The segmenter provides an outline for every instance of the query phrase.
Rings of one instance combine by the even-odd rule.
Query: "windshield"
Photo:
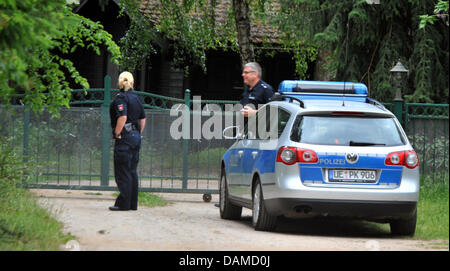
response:
[[[304,143],[324,145],[363,146],[397,146],[406,144],[403,139],[400,132],[397,127],[393,118],[369,117],[351,117],[319,116],[300,116],[295,123],[292,131],[291,140],[298,142]]]

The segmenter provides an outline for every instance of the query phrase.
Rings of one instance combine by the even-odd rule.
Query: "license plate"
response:
[[[350,170],[346,169],[342,170],[334,169],[333,170],[329,170],[329,181],[332,182],[345,182],[368,183],[375,183],[376,181],[376,171],[374,170]]]

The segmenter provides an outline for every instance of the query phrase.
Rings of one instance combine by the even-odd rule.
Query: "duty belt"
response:
[[[129,133],[130,132],[133,130],[138,130],[136,126],[137,125],[135,125],[131,123],[126,123],[124,126],[124,130]]]

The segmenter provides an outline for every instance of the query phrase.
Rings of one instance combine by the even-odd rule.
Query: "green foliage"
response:
[[[63,225],[52,217],[46,210],[39,206],[35,198],[31,193],[22,187],[22,183],[33,169],[32,162],[24,163],[22,158],[15,149],[6,146],[4,138],[1,138],[0,151],[0,251],[7,250],[59,250],[61,246],[73,237],[61,232]]]
[[[259,25],[265,24],[276,28],[279,32],[278,49],[265,50],[270,47],[274,47],[269,38],[256,46],[266,49],[257,51],[258,54],[274,55],[274,51],[291,51],[296,65],[296,71],[299,79],[306,79],[309,63],[315,61],[319,52],[324,52],[327,72],[331,77],[321,79],[344,81],[361,81],[368,85],[371,96],[383,102],[390,102],[394,95],[395,82],[389,71],[399,59],[410,70],[402,85],[402,91],[407,102],[423,102],[448,103],[448,73],[449,67],[448,26],[444,20],[437,20],[435,15],[420,18],[422,14],[448,15],[448,1],[418,0],[382,1],[378,4],[370,5],[364,0],[345,0],[341,1],[323,0],[260,0],[249,2],[252,23]],[[134,63],[139,63],[142,56],[147,56],[149,52],[167,51],[174,58],[176,66],[185,70],[188,65],[199,64],[205,69],[205,51],[219,47],[237,50],[236,26],[234,20],[234,10],[230,9],[227,19],[223,22],[216,21],[214,11],[217,1],[209,0],[196,1],[190,0],[179,1],[161,0],[149,10],[149,14],[155,14],[158,19],[148,18],[153,24],[139,16],[138,7],[135,3],[131,29],[123,43],[126,57],[133,58]],[[423,28],[425,21],[431,21],[427,28]],[[131,9],[132,1],[123,5]],[[162,42],[166,36],[172,42]]]
[[[84,88],[90,88],[87,80],[81,76],[70,61],[64,57],[73,52],[78,47],[88,47],[100,55],[100,45],[104,44],[110,53],[114,62],[119,63],[120,49],[112,40],[112,36],[104,30],[102,25],[91,21],[81,16],[74,14],[64,0],[46,0],[37,2],[32,0],[10,1],[0,1],[0,102],[8,104],[13,94],[25,94],[23,103],[31,106],[33,112],[41,112],[46,105],[52,114],[57,115],[61,106],[69,107],[70,89],[66,77],[70,77]]]
[[[121,17],[125,14],[130,18],[131,22],[130,26],[124,37],[123,36],[119,42],[122,50],[122,60],[120,64],[122,70],[135,71],[142,60],[147,59],[153,54],[156,54],[158,49],[165,46],[164,40],[159,32],[156,29],[152,27],[150,20],[139,11],[138,1],[121,1]]]
[[[187,0],[183,1],[163,0],[153,1],[153,6],[147,8],[151,18],[142,15],[139,9],[139,5],[140,1],[121,1],[122,11],[126,12],[131,21],[131,26],[120,42],[123,49],[124,60],[122,68],[133,71],[137,68],[138,63],[152,54],[159,52],[163,52],[173,58],[173,64],[176,68],[180,68],[188,71],[188,66],[195,64],[200,65],[206,72],[206,51],[210,49],[215,49],[219,46],[223,47],[227,46],[230,40],[230,33],[234,34],[231,29],[228,21],[223,25],[216,24],[216,19],[214,9],[218,2],[214,0],[203,0],[199,1]]]
[[[434,24],[427,27],[425,31],[421,28],[420,15],[425,13],[430,14],[435,5],[435,1],[429,0],[417,0],[383,1],[376,5],[368,5],[365,0],[355,1],[351,0],[337,1],[326,0],[322,1],[316,0],[273,0],[280,3],[281,8],[279,13],[272,14],[270,21],[277,24],[286,39],[299,42],[303,45],[330,52],[327,69],[332,76],[331,80],[362,81],[368,85],[372,97],[387,102],[392,100],[394,92],[393,88],[395,83],[389,72],[399,59],[410,70],[403,89],[403,93],[407,102],[423,102],[448,103],[448,72],[449,68],[448,41],[448,26],[441,20],[435,20]],[[441,1],[437,2],[435,13],[448,12],[448,1]]]
[[[448,176],[437,182],[433,182],[430,178],[425,177],[421,178],[421,186],[418,207],[418,211],[416,231],[414,238],[422,240],[437,240],[435,239],[447,240],[447,244],[443,244],[448,248],[449,230],[449,181]]]
[[[434,11],[434,15],[430,15],[424,14],[426,15],[420,15],[419,29],[421,29],[425,28],[428,24],[433,24],[437,21],[439,16],[442,15],[444,19],[446,15],[446,19],[448,23],[448,16],[449,2],[447,1],[440,0],[436,3]]]
[[[138,205],[140,206],[144,206],[152,208],[153,207],[163,207],[168,205],[172,203],[159,196],[151,193],[145,192],[139,192],[138,195]],[[114,195],[112,196],[117,197],[120,193],[116,192],[112,194]]]
[[[217,21],[215,12],[219,1],[211,0],[186,0],[182,1],[164,0],[159,0],[146,7],[149,16],[142,16],[139,7],[139,3],[135,1],[127,1],[121,2],[122,8],[129,16],[131,20],[131,25],[126,35],[121,41],[123,53],[123,69],[132,70],[137,69],[142,60],[158,52],[162,52],[172,58],[174,67],[183,69],[186,73],[190,65],[199,65],[206,73],[206,51],[220,49],[239,51],[239,42],[237,38],[237,32],[234,13],[234,6],[230,5],[227,16]],[[297,39],[298,33],[292,30],[296,27],[281,24],[287,28],[280,44],[276,50],[271,43],[271,37],[267,37],[262,43],[256,46],[263,48],[268,47],[272,49],[258,51],[260,56],[262,51],[267,55],[272,55],[277,51],[292,51],[296,62],[296,69],[300,78],[305,78],[309,63],[315,60],[317,49],[306,42],[303,36]],[[279,21],[269,16],[273,10],[270,0],[262,0],[258,1],[249,1],[251,12],[250,16],[255,24],[259,25],[264,24],[275,26]]]
[[[150,193],[143,192],[139,192],[138,195],[139,205],[141,205],[149,207],[155,207],[159,206],[161,207],[165,206],[169,204],[169,202],[157,195]]]
[[[5,191],[13,187],[20,186],[28,171],[28,167],[21,162],[21,158],[13,148],[7,147],[4,143],[8,141],[2,137],[2,143],[0,146],[0,191]]]

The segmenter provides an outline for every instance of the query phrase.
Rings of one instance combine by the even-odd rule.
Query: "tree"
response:
[[[240,53],[242,62],[246,62],[252,59],[252,46],[249,42],[249,29],[248,22],[258,21],[278,28],[279,33],[278,48],[273,50],[288,50],[293,53],[298,79],[306,79],[309,64],[319,55],[331,80],[365,82],[368,86],[372,97],[387,102],[392,101],[394,95],[393,84],[389,71],[399,59],[410,70],[403,93],[407,102],[425,102],[448,103],[448,72],[449,68],[448,27],[444,21],[438,20],[433,24],[429,24],[426,31],[419,28],[421,14],[432,14],[435,0],[414,0],[382,1],[375,5],[369,5],[366,0],[260,0],[256,1],[242,0],[234,0],[226,21],[217,22],[215,18],[215,7],[222,1],[214,0],[156,0],[151,2],[157,3],[150,10],[150,14],[156,14],[155,19],[148,15],[151,23],[147,31],[154,32],[147,41],[139,38],[145,36],[142,32],[127,33],[128,44],[140,46],[156,45],[154,52],[165,50],[173,55],[175,65],[187,71],[187,67],[193,64],[198,64],[206,70],[206,51],[217,48],[230,49]],[[138,60],[142,55],[133,50],[124,49],[125,55]],[[125,7],[139,0],[123,2]],[[273,46],[269,41],[257,46]],[[162,37],[167,37],[170,42],[161,42]],[[132,19],[132,24],[138,25],[140,21]],[[138,13],[139,4],[133,4]],[[140,45],[136,45],[135,41],[139,41]]]
[[[173,66],[184,69],[187,73],[189,65],[195,64],[200,65],[206,72],[206,51],[220,48],[227,50],[232,50],[240,53],[242,63],[255,61],[255,54],[250,38],[251,9],[264,6],[265,1],[233,0],[227,15],[223,20],[217,22],[216,13],[216,7],[226,1],[208,0],[164,0],[146,1],[147,6],[142,7],[139,0],[121,2],[122,10],[127,13],[131,21],[131,27],[121,42],[125,59],[130,59],[121,67],[125,69],[134,70],[143,58],[147,58],[152,54],[159,52],[165,52],[173,57]],[[143,22],[143,16],[147,21]],[[146,13],[142,14],[144,8]]]
[[[103,30],[103,26],[81,16],[74,14],[64,0],[43,0],[38,2],[31,0],[0,0],[0,102],[8,105],[12,97],[16,94],[24,94],[22,101],[25,105],[29,105],[34,112],[42,112],[46,106],[51,114],[57,115],[61,106],[69,107],[70,91],[68,77],[72,78],[74,82],[85,88],[90,88],[87,80],[80,75],[71,61],[65,58],[79,47],[87,47],[100,54],[100,46],[104,45],[111,54],[114,62],[118,63],[120,55],[120,48],[114,43],[110,34]]]
[[[448,103],[448,72],[449,68],[448,27],[444,21],[439,20],[432,25],[428,25],[426,31],[419,28],[421,14],[432,14],[435,0],[414,0],[382,1],[376,5],[370,5],[364,0],[357,1],[349,0],[338,1],[324,0],[279,0],[281,7],[280,12],[272,16],[271,20],[278,22],[281,31],[294,40],[298,37],[308,38],[308,44],[320,50],[330,51],[330,55],[327,62],[327,68],[333,80],[361,81],[367,84],[374,98],[387,102],[392,101],[394,93],[393,88],[393,80],[390,76],[389,71],[399,59],[410,70],[406,84],[405,99],[409,102],[425,102]]]
[[[251,31],[249,5],[247,0],[233,0],[233,10],[234,12],[237,37],[241,59],[242,66],[247,63],[255,61],[255,57],[250,38],[250,29]]]

